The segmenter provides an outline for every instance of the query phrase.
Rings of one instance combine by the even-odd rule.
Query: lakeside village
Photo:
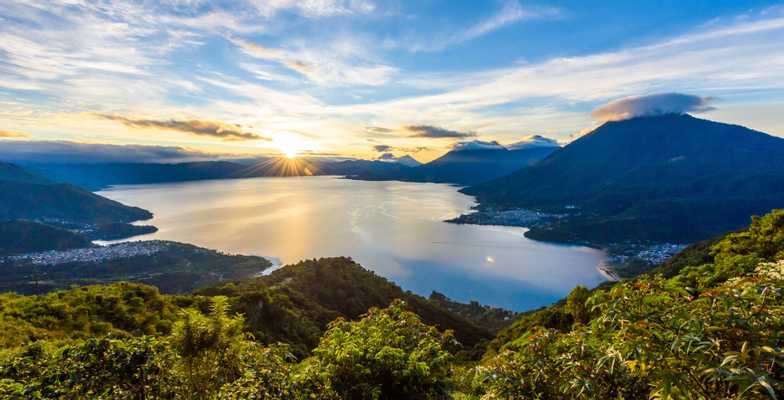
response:
[[[650,266],[657,265],[684,249],[687,245],[671,243],[647,243],[626,242],[609,245],[605,249],[608,254],[607,263],[599,269],[611,279],[617,279],[617,272],[633,264],[641,264]],[[489,208],[474,211],[446,221],[451,223],[466,224],[530,227],[545,222],[566,217],[568,214],[554,214],[525,209],[516,209],[498,210]],[[565,206],[566,210],[576,210],[577,206]]]
[[[64,250],[54,250],[30,253],[8,256],[0,258],[0,262],[23,263],[37,265],[55,265],[71,263],[96,263],[110,260],[140,256],[148,256],[165,250],[168,246],[166,242],[158,241],[139,241],[137,242],[126,242],[104,246],[97,246],[93,247]]]

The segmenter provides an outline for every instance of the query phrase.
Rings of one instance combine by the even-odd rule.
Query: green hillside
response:
[[[330,322],[339,317],[356,319],[373,307],[386,307],[395,299],[404,299],[409,308],[420,316],[424,322],[445,329],[453,330],[457,339],[469,348],[492,338],[494,332],[489,328],[480,327],[420,296],[404,291],[397,285],[365,269],[348,258],[326,258],[315,260],[308,260],[279,269],[266,276],[201,290],[198,294],[214,296],[223,295],[237,300],[236,310],[244,315],[254,337],[266,343],[279,341],[297,345],[297,352],[305,353],[318,344],[319,339]]]

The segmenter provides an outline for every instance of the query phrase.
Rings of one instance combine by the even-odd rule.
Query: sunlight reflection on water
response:
[[[143,222],[159,227],[158,232],[133,239],[161,239],[181,241],[232,253],[263,255],[288,263],[307,258],[334,256],[350,256],[367,268],[398,283],[405,288],[424,295],[436,290],[460,301],[477,300],[483,303],[521,310],[548,304],[562,297],[577,284],[595,286],[606,278],[597,270],[606,256],[600,251],[584,247],[556,245],[532,241],[524,237],[525,228],[447,224],[441,221],[467,211],[474,203],[472,198],[458,192],[454,186],[435,184],[355,181],[332,177],[299,177],[295,178],[264,178],[206,181],[165,184],[120,186],[103,191],[102,195],[127,204],[145,208],[156,214],[153,220]]]

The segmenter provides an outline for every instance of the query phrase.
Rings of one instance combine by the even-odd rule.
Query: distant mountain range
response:
[[[474,141],[458,143],[453,149],[441,157],[428,163],[416,167],[394,171],[371,171],[367,173],[358,174],[353,178],[368,180],[395,180],[419,182],[453,183],[463,185],[474,184],[494,179],[510,173],[523,167],[531,165],[544,158],[560,147],[556,142],[539,136],[534,136],[528,140],[515,144],[511,147],[506,147],[496,142]]]
[[[343,160],[302,157],[291,159],[283,157],[267,158],[266,159],[227,161],[226,160],[177,163],[64,163],[52,164],[36,162],[25,165],[53,181],[69,183],[92,190],[98,190],[112,185],[129,184],[144,184],[189,181],[213,179],[230,179],[260,177],[278,177],[328,175],[351,175],[376,173],[395,174],[410,167],[415,160],[409,157],[403,157],[392,160],[363,160],[355,159]]]
[[[700,119],[687,115],[672,114],[660,116],[641,117],[615,122],[608,122],[536,164],[495,180],[464,189],[465,193],[476,196],[484,209],[528,208],[563,215],[553,221],[533,228],[527,235],[538,239],[606,244],[625,240],[692,242],[745,226],[750,215],[765,213],[771,209],[784,206],[784,139],[742,127]]]
[[[30,161],[23,165],[53,181],[69,183],[92,190],[96,190],[119,184],[144,184],[214,179],[229,179],[259,177],[278,177],[328,175],[338,175],[367,180],[396,180],[422,182],[452,183],[464,185],[473,184],[497,178],[540,160],[559,147],[555,141],[539,136],[530,136],[522,141],[506,147],[494,142],[473,141],[460,143],[445,155],[426,164],[421,163],[409,155],[397,156],[391,153],[385,153],[375,160],[299,157],[292,159],[281,157],[255,159],[203,161],[176,163],[98,163],[87,160],[82,163],[47,163],[39,161]]]
[[[96,224],[123,223],[152,218],[152,214],[140,208],[127,206],[66,183],[57,183],[12,164],[0,163],[0,221],[21,219],[45,221],[54,223],[83,224],[91,225]]]

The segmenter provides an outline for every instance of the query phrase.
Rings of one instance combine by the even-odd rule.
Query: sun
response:
[[[286,135],[277,136],[274,140],[274,144],[285,157],[290,158],[294,158],[298,156],[304,149],[304,144],[301,139],[294,136]]]
[[[298,154],[299,153],[297,149],[293,148],[281,148],[281,150],[286,157],[289,158],[295,158]]]

